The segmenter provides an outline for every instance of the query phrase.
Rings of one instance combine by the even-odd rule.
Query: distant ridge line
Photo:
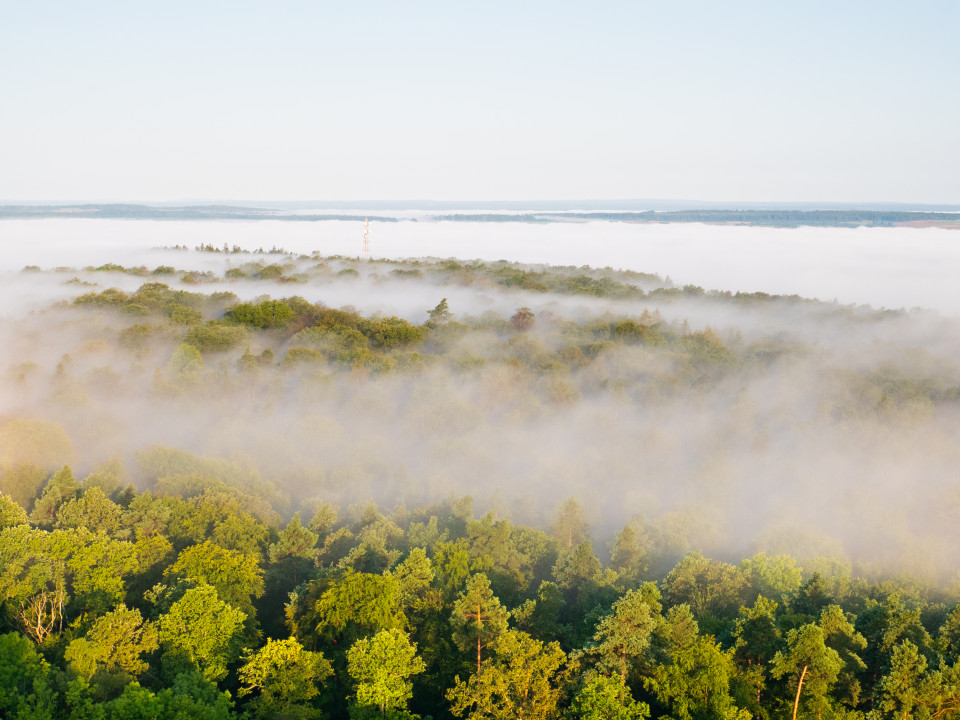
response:
[[[205,205],[163,206],[140,204],[106,203],[101,204],[19,205],[0,205],[0,219],[98,218],[103,219],[179,220],[271,220],[293,222],[349,221],[361,222],[367,219],[374,222],[491,222],[550,223],[600,221],[638,223],[703,223],[792,228],[803,226],[834,227],[894,227],[898,226],[960,228],[960,212],[938,212],[911,210],[831,209],[712,209],[623,211],[615,210],[584,211],[580,210],[538,210],[518,212],[457,212],[414,216],[327,212],[312,214],[274,208],[257,208],[217,204]]]

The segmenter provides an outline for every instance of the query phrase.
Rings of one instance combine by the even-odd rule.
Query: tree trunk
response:
[[[807,671],[807,666],[804,666],[798,683],[798,687],[793,710],[793,720],[796,720],[797,713],[800,695],[805,675]]]
[[[482,609],[480,604],[478,601],[477,608],[478,640],[477,641],[477,674],[479,677],[481,666],[481,651],[482,621]]]

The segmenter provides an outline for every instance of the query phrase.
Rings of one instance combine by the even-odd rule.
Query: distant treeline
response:
[[[960,223],[960,213],[915,212],[905,211],[836,210],[691,210],[687,211],[601,212],[582,212],[511,214],[454,214],[439,216],[437,220],[480,222],[512,222],[541,223],[596,220],[613,222],[660,223],[717,223],[792,228],[803,226],[838,227],[853,227],[868,226],[891,227],[905,223],[924,223],[949,224]]]
[[[305,215],[287,214],[277,210],[215,205],[172,207],[161,207],[133,204],[80,204],[76,205],[0,205],[0,219],[38,219],[71,217],[77,218],[176,220],[260,220],[269,219],[289,221],[317,221],[322,220],[361,221],[367,219],[380,222],[397,222],[396,218],[381,216],[376,217],[360,215],[340,214]]]
[[[831,227],[890,227],[910,223],[944,226],[960,226],[960,213],[870,210],[739,210],[706,209],[702,210],[619,212],[620,211],[499,213],[455,213],[433,216],[433,220],[455,222],[501,222],[546,223],[599,220],[613,222],[656,223],[716,223],[789,228],[804,226]],[[79,205],[0,205],[0,219],[28,219],[66,217],[118,219],[191,220],[273,220],[310,222],[338,220],[349,221],[398,222],[402,219],[416,222],[417,218],[400,218],[383,215],[374,216],[354,214],[290,214],[282,210],[239,207],[220,205],[165,207],[130,204],[83,204]]]

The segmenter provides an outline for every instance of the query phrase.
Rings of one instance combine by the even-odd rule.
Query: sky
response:
[[[713,200],[960,203],[960,93],[955,92],[960,59],[960,4],[952,0],[904,2],[450,2],[179,2],[0,2],[0,201],[351,200],[498,200],[668,198]]]

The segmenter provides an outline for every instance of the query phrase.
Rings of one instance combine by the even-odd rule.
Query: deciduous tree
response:
[[[247,615],[219,598],[215,589],[208,585],[200,585],[185,592],[182,598],[171,606],[169,612],[161,616],[159,622],[159,638],[167,653],[175,656],[172,660],[180,666],[194,664],[208,680],[216,681],[226,676],[228,664],[237,658],[239,650],[235,642]]]
[[[238,674],[242,686],[239,692],[240,697],[255,695],[249,704],[257,718],[311,718],[320,714],[309,704],[319,693],[318,684],[332,675],[333,669],[322,653],[305,650],[294,637],[283,640],[269,639],[262,648],[247,653]]]
[[[575,695],[567,716],[571,720],[641,720],[650,716],[650,708],[646,703],[638,702],[633,699],[630,690],[618,675],[607,676],[597,675],[584,685]]]
[[[78,673],[90,680],[98,670],[114,673],[124,673],[135,677],[143,673],[148,666],[141,656],[154,651],[159,647],[157,631],[152,622],[145,623],[138,609],[129,609],[122,605],[115,610],[97,619],[85,636],[72,641],[67,648],[65,658]]]
[[[455,686],[447,692],[452,714],[469,720],[544,720],[556,714],[561,688],[558,676],[566,657],[557,643],[545,644],[520,631],[508,630],[499,637],[495,645],[495,656],[484,661],[480,670],[465,682],[457,678]]]
[[[355,684],[355,700],[359,707],[376,707],[382,716],[389,710],[404,710],[412,694],[412,684],[408,678],[424,671],[426,666],[416,654],[416,645],[410,642],[406,635],[397,629],[382,631],[372,636],[358,639],[350,648],[347,655],[348,671]]]

